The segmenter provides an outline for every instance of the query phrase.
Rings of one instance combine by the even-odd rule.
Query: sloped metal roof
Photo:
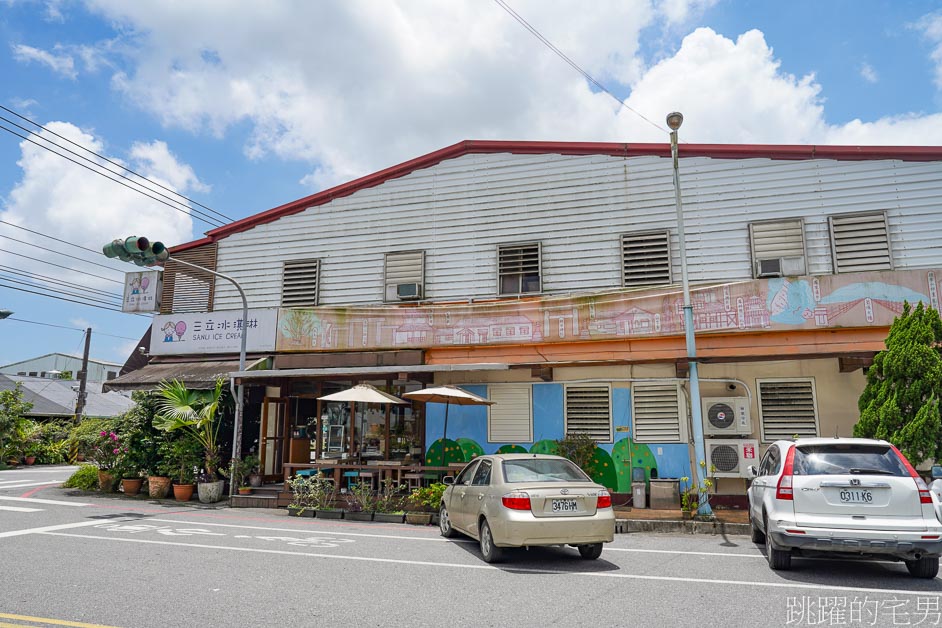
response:
[[[34,404],[27,416],[74,416],[78,382],[74,380],[65,380],[22,376],[0,375],[0,390],[13,390],[19,383],[23,391],[23,400]],[[90,384],[86,389],[87,394],[84,415],[91,417],[111,417],[118,416],[132,407],[134,403],[130,398],[115,392],[102,392]]]

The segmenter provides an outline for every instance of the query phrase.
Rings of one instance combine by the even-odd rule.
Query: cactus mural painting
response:
[[[558,443],[554,440],[545,439],[537,442],[530,448],[530,453],[540,454],[559,455],[559,448]]]
[[[644,468],[646,481],[650,479],[652,470],[658,467],[654,456],[646,444],[633,442],[629,437],[615,443],[613,447],[612,456],[617,473],[617,486],[615,491],[625,493],[631,492],[632,468]]]
[[[460,448],[465,462],[469,462],[475,458],[485,454],[484,450],[481,445],[472,439],[468,438],[458,438],[456,441]]]
[[[610,454],[601,448],[596,448],[595,452],[589,465],[585,470],[593,480],[611,490],[615,490],[618,484],[615,466],[614,462]]]
[[[501,454],[507,454],[528,453],[525,448],[519,445],[513,444],[508,444],[502,446],[498,449],[496,453]]]
[[[460,463],[465,462],[461,446],[455,441],[448,439],[444,440],[438,439],[429,447],[425,456],[426,464],[432,466],[446,466],[453,463]]]

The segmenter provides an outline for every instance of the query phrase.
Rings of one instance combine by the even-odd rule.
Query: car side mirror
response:
[[[934,480],[942,478],[942,465],[933,465],[931,469],[931,476]]]
[[[446,476],[442,479],[442,483],[446,485],[454,485],[456,479],[452,476]]]
[[[747,468],[747,472],[749,473],[750,477],[754,478],[757,477],[758,473],[756,467],[753,465],[749,465]]]

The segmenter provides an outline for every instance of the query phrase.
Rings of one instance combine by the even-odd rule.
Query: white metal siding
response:
[[[674,277],[679,277],[671,159],[655,157],[478,154],[462,156],[222,239],[218,251],[218,271],[231,274],[243,285],[253,308],[279,306],[283,260],[315,257],[321,259],[320,304],[326,305],[383,303],[384,296],[383,264],[385,252],[425,249],[425,298],[433,301],[496,297],[497,244],[540,241],[542,250],[542,288],[544,294],[595,291],[621,287],[620,235],[641,230],[670,230]],[[942,264],[942,207],[942,162],[729,159],[681,158],[681,175],[691,282],[751,279],[752,273],[748,223],[761,220],[803,218],[809,274],[832,273],[828,215],[886,211],[895,269]],[[214,304],[218,310],[242,307],[238,294],[226,281],[218,281]]]
[[[498,443],[527,443],[532,442],[533,425],[531,405],[531,384],[510,384],[506,385],[488,385],[488,397],[495,405],[489,406],[488,441]]]

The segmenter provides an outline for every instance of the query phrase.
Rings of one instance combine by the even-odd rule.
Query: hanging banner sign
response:
[[[126,273],[125,277],[122,312],[159,312],[162,285],[161,271],[157,270],[142,271]]]
[[[248,309],[248,319],[244,324],[241,309],[202,313],[186,313],[154,316],[152,325],[150,355],[174,355],[239,353],[243,327],[248,329],[246,339],[248,352],[274,351],[278,309]]]

